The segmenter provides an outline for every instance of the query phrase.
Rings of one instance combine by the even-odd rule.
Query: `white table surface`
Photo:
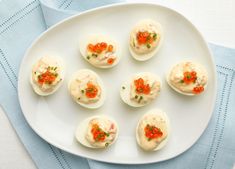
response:
[[[158,2],[161,4],[171,7],[175,9],[184,15],[195,24],[204,36],[207,41],[210,42],[229,47],[235,48],[235,0],[154,0],[148,0],[148,2]],[[20,141],[10,123],[2,109],[0,107],[0,169],[14,169],[18,168],[23,169],[34,169],[37,167],[35,165]],[[141,2],[141,0],[127,0],[133,2]]]

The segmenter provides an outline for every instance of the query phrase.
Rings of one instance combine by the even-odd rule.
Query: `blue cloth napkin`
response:
[[[218,79],[218,87],[216,105],[214,109],[213,115],[208,127],[204,133],[193,147],[181,155],[170,160],[158,163],[145,165],[118,165],[103,163],[78,157],[65,152],[49,144],[40,138],[28,125],[24,118],[19,105],[17,93],[17,88],[18,72],[20,63],[25,51],[32,41],[50,26],[63,18],[75,13],[108,3],[112,3],[117,1],[85,1],[79,0],[75,1],[69,0],[58,0],[42,1],[41,3],[37,0],[2,0],[0,3],[0,105],[4,110],[16,131],[19,137],[39,169],[73,169],[77,168],[106,169],[122,169],[126,168],[135,169],[173,169],[231,169],[235,161],[235,134],[234,130],[235,126],[235,86],[234,82],[235,68],[235,49],[231,49],[211,44],[209,45],[214,55],[216,63]]]

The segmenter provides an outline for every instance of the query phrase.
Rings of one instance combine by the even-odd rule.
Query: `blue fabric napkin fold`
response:
[[[42,1],[41,3],[37,0],[2,0],[0,3],[0,104],[4,110],[21,140],[39,169],[65,169],[86,168],[97,169],[102,168],[107,169],[111,168],[115,169],[134,168],[140,169],[144,168],[165,169],[213,169],[231,169],[235,161],[235,132],[233,131],[235,127],[235,86],[234,82],[235,68],[235,49],[231,49],[211,44],[210,47],[214,55],[216,63],[218,79],[218,87],[216,105],[212,118],[207,129],[194,146],[181,155],[168,161],[153,164],[143,165],[118,165],[103,163],[82,158],[65,152],[49,144],[36,135],[28,125],[24,118],[19,105],[17,93],[17,88],[18,72],[20,63],[25,51],[32,41],[49,26],[50,26],[62,19],[73,14],[77,11],[81,11],[109,3],[118,2],[114,0],[112,1],[105,0],[97,1],[86,1],[58,0]]]

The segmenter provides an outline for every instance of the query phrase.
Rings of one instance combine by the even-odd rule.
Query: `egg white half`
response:
[[[121,51],[120,47],[117,42],[116,42],[112,39],[107,36],[103,35],[91,35],[86,38],[88,39],[81,39],[83,40],[79,42],[80,50],[80,52],[84,59],[89,63],[95,67],[100,68],[109,68],[113,67],[118,64],[121,58]],[[114,44],[112,45],[116,46],[116,50],[115,53],[116,59],[114,63],[110,65],[97,65],[93,64],[88,60],[87,59],[87,53],[86,55],[87,50],[87,46],[89,43],[94,44],[99,43],[101,42],[105,42],[109,44]]]
[[[148,72],[143,72],[136,74],[131,77],[126,81],[123,83],[122,84],[120,90],[120,94],[121,98],[123,101],[124,102],[130,106],[135,107],[142,107],[152,102],[151,100],[150,102],[146,104],[147,103],[137,103],[131,100],[130,98],[131,84],[133,79],[137,76],[142,76],[147,75],[152,78],[153,78],[160,83],[160,90],[161,88],[162,82],[159,76],[156,75],[152,73]]]
[[[151,151],[156,151],[161,149],[165,146],[168,141],[171,130],[170,132],[170,122],[168,116],[167,117],[166,113],[159,109],[152,109],[142,116],[138,122],[136,129],[136,140],[139,146],[141,147],[139,137],[140,137],[138,131],[139,126],[141,122],[144,118],[146,116],[150,114],[157,115],[155,116],[160,116],[165,120],[167,128],[167,137],[153,150]]]
[[[102,91],[100,98],[97,102],[88,104],[82,103],[77,100],[77,98],[74,98],[71,94],[71,96],[75,102],[82,106],[86,108],[92,109],[96,109],[102,106],[104,103],[106,96],[105,88],[102,80],[99,76],[99,75],[94,72],[94,71],[87,69],[83,69],[76,71],[72,76],[68,84],[68,89],[70,94],[70,86],[73,80],[77,78],[75,77],[79,77],[80,74],[90,74],[96,77],[97,82],[99,85]]]
[[[75,137],[79,143],[81,143],[83,146],[96,149],[101,149],[101,147],[92,146],[86,138],[87,131],[89,124],[89,123],[92,119],[99,118],[103,118],[109,120],[113,122],[117,129],[116,136],[114,140],[109,145],[109,146],[115,143],[118,137],[119,131],[118,125],[117,124],[115,120],[111,118],[104,115],[101,115],[97,116],[93,116],[86,119],[81,122],[78,126],[75,132]]]
[[[57,61],[58,64],[57,67],[60,67],[61,70],[60,75],[61,79],[62,79],[55,87],[51,92],[46,92],[42,91],[38,85],[33,82],[32,72],[30,72],[30,83],[33,88],[34,92],[39,95],[42,96],[46,96],[50,95],[54,93],[60,88],[63,83],[65,74],[65,68],[63,59],[59,57],[53,56],[48,56],[51,58],[56,61]],[[38,63],[39,60],[38,60],[34,65]]]
[[[161,47],[164,40],[164,34],[163,29],[160,23],[157,22],[150,19],[145,19],[147,20],[143,20],[138,23],[135,27],[140,26],[138,25],[149,23],[149,22],[153,23],[158,30],[159,30],[161,38],[156,48],[152,51],[148,53],[144,54],[138,54],[134,51],[130,45],[129,43],[129,50],[133,58],[139,61],[144,61],[148,60],[154,56],[159,50]]]
[[[173,65],[170,70],[170,72],[169,70],[166,76],[166,80],[168,84],[172,89],[181,94],[187,96],[194,96],[199,94],[190,93],[184,92],[183,92],[177,88],[173,85],[171,84],[170,79],[170,75],[172,70],[175,66],[177,64]],[[204,87],[205,90],[207,87],[208,82]],[[187,61],[181,61],[183,62],[179,62],[182,63]],[[196,64],[202,66],[200,64],[196,63]],[[190,62],[192,62],[191,60]],[[194,61],[193,63],[195,63]]]

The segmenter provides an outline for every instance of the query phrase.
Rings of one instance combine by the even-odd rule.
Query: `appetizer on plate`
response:
[[[173,66],[173,67],[170,71],[170,72],[167,76],[167,81],[170,86],[176,91],[182,94],[190,96],[197,95],[203,93],[205,89],[207,86],[208,81],[208,77],[206,69],[201,65],[197,63],[190,61],[183,61],[185,62],[181,62]]]
[[[161,87],[161,83],[162,85],[160,78],[156,75],[152,73],[148,72],[143,72],[134,75],[128,80],[122,84],[120,91],[120,95],[123,101],[127,104],[133,107],[141,107],[146,105],[153,101],[159,94]]]
[[[163,39],[163,35],[162,26],[158,23],[153,20],[149,19],[148,19],[140,21],[136,26],[135,26],[131,32],[130,37],[129,48],[130,52],[133,57],[134,58],[139,61],[144,61],[149,59],[155,55],[159,49],[162,43]]]
[[[136,130],[136,139],[138,144],[143,150],[150,151],[154,151],[158,150],[162,148],[166,145],[170,132],[169,127],[169,120],[166,114],[162,111],[158,109],[154,109],[152,110],[151,110],[142,117],[139,121]]]
[[[33,89],[38,95],[45,96],[49,95],[55,92],[61,85],[64,79],[65,72],[64,67],[63,61],[61,58],[53,56],[45,56],[41,58],[33,65],[33,66],[30,78],[30,82],[33,88]]]
[[[74,73],[70,81],[69,80],[68,89],[69,91],[71,96],[75,102],[84,107],[92,109],[98,108],[103,105],[105,99],[105,95],[104,86],[102,81],[100,77],[94,72],[88,69],[82,69]]]
[[[113,144],[116,140],[118,136],[118,128],[117,123],[113,120],[105,116],[95,116],[88,118],[81,122],[78,126],[76,131],[75,136],[78,142],[79,142],[83,145],[90,148],[106,148]]]
[[[114,41],[107,36],[99,35],[95,35],[91,36],[86,40],[80,42],[80,51],[84,59],[94,66],[100,68],[110,68],[114,66],[119,62],[121,54],[120,53],[120,49],[115,41]]]

